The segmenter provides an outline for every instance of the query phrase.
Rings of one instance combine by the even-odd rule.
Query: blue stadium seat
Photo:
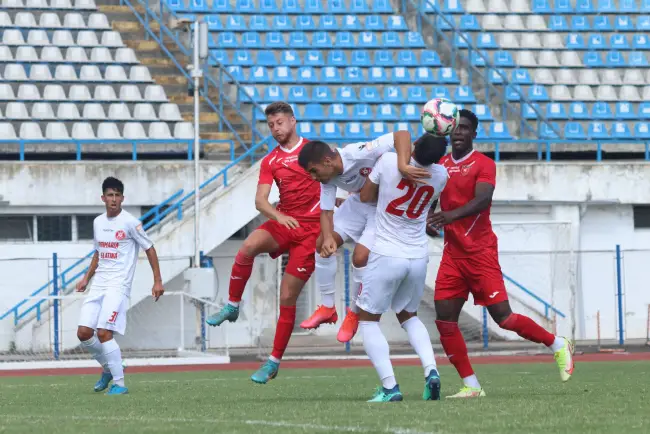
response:
[[[249,20],[249,29],[253,31],[258,31],[263,32],[272,30],[272,26],[271,28],[266,17],[262,15],[252,15]],[[274,24],[273,28],[280,31],[280,28]],[[207,17],[211,17],[211,15]]]
[[[569,119],[575,119],[584,120],[590,117],[587,107],[584,102],[572,102],[569,106]]]
[[[408,83],[412,81],[410,73],[408,69],[403,67],[399,66],[392,68],[391,78],[392,82],[399,83]]]
[[[636,25],[636,29],[642,31],[649,31],[650,29],[650,16],[646,15],[642,15],[644,16],[638,16],[637,19]]]
[[[458,86],[454,92],[452,100],[457,103],[476,103],[476,99],[472,91],[470,86]]]
[[[479,125],[477,129],[477,139],[487,139],[488,137],[488,136],[482,124],[479,124]]]
[[[489,55],[487,51],[483,50],[479,51],[481,52],[473,51],[471,52],[470,61],[471,64],[475,66],[480,67],[486,66],[486,60],[489,60]]]
[[[632,21],[629,16],[625,15],[619,15],[615,17],[614,28],[615,31],[632,31],[634,30],[634,26]]]
[[[460,81],[458,77],[455,69],[447,67],[443,68],[438,68],[438,81],[443,84],[460,84]]]
[[[636,51],[628,53],[628,66],[633,67],[645,67],[649,66],[647,58],[644,52],[640,51]]]
[[[169,9],[175,12],[179,12],[186,11],[185,5],[183,4],[183,0],[166,0],[165,4],[166,3]]]
[[[558,15],[554,15],[549,18],[549,30],[556,32],[565,32],[569,31],[569,26],[567,20],[565,16]]]
[[[390,3],[390,0],[373,0],[372,7],[372,11],[376,13],[392,13],[393,9]]]
[[[377,108],[377,113],[375,118],[379,120],[393,120],[397,118],[397,112],[392,104],[388,104],[384,103],[385,104],[380,104]]]
[[[414,67],[418,65],[419,63],[415,54],[412,50],[397,50],[397,62],[392,61],[393,58],[392,55],[393,50],[382,50],[383,56],[383,60],[379,66],[397,66],[395,65]],[[387,61],[389,55],[391,60],[390,65]]]
[[[450,15],[446,15],[444,19],[443,16],[437,15],[436,22],[436,27],[440,30],[452,30],[453,28],[449,23],[449,22],[454,23],[454,18]],[[427,3],[428,7],[429,3]]]
[[[636,110],[632,104],[628,102],[617,102],[615,106],[615,119],[634,119],[638,118],[638,114],[637,114]]]
[[[462,31],[481,31],[482,29],[480,24],[476,16],[467,14],[460,17],[459,28]]]
[[[280,10],[277,5],[276,0],[259,0],[260,8],[259,8],[262,13],[269,14],[275,14],[280,13]]]
[[[606,15],[597,15],[593,17],[593,29],[596,31],[605,32],[609,32],[613,31],[613,27],[608,16]]]
[[[625,122],[613,122],[611,129],[610,134],[613,138],[622,139],[632,139],[633,137],[632,133],[629,128],[628,124]]]
[[[572,140],[586,140],[587,136],[582,125],[578,122],[567,122],[564,127],[564,135],[565,139]]]
[[[333,47],[330,37],[327,32],[323,32],[319,31],[312,34],[312,48],[318,48],[329,49]]]
[[[505,140],[512,139],[512,137],[508,130],[507,125],[503,122],[494,122],[490,124],[489,137],[496,139],[503,139]]]
[[[341,131],[339,125],[333,122],[322,123],[320,128],[319,135],[322,139],[338,139],[342,137]]]
[[[641,3],[640,12],[645,13],[649,13],[650,11],[650,0],[641,0]]]
[[[419,65],[423,66],[434,67],[438,67],[442,66],[441,60],[437,52],[429,50],[424,50],[420,52],[420,58]]]
[[[374,60],[373,64],[377,66],[394,66],[395,64],[393,57],[392,51],[384,50],[376,50],[374,53]],[[403,52],[405,51],[399,51],[398,56]]]
[[[413,103],[426,103],[428,100],[427,94],[425,88],[422,86],[411,86],[407,88],[407,96],[406,98],[408,102]]]
[[[187,2],[189,7],[189,11],[195,13],[203,13],[208,12],[207,0],[188,0]]]
[[[286,42],[284,38],[283,33],[279,32],[267,32],[265,38],[265,48],[287,48]]]
[[[378,137],[389,133],[390,131],[387,124],[383,122],[373,122],[370,126],[370,137]]]
[[[363,28],[368,31],[382,31],[386,28],[383,21],[381,17],[377,15],[369,15],[365,17]],[[393,28],[388,30],[394,30]]]
[[[641,139],[650,139],[650,123],[646,122],[637,122],[636,124],[635,122],[634,133],[634,137]]]
[[[253,49],[254,48],[263,48],[265,44],[263,44],[259,33],[255,32],[246,32],[242,34],[241,41],[241,45],[244,47]],[[281,37],[283,44],[284,47],[284,38]]]
[[[353,48],[357,45],[356,44],[353,37],[351,32],[346,32],[340,31],[342,32],[337,32],[335,38],[334,47],[346,49]],[[361,38],[359,38],[359,46],[362,43]]]
[[[284,100],[284,93],[281,87],[276,85],[265,86],[264,97],[264,102],[271,102],[280,100]],[[290,101],[291,104],[297,101]]]
[[[385,86],[383,94],[383,101],[387,103],[402,103],[406,102],[401,87],[397,86]]]
[[[342,20],[342,30],[347,31],[358,31],[362,30],[362,26],[358,17],[354,15],[345,15]],[[370,29],[365,29],[368,30]]]
[[[274,51],[268,51],[264,50],[264,51],[258,51],[256,63],[261,66],[276,66],[278,65],[276,56]]]
[[[571,33],[566,36],[566,40],[565,44],[567,50],[582,50],[586,49],[586,45],[584,39],[582,35],[578,33]]]
[[[528,70],[523,68],[518,68],[513,70],[511,74],[512,82],[521,85],[532,85],[533,83],[532,79]]]
[[[303,86],[292,86],[289,88],[287,100],[290,103],[302,103],[300,104],[308,103],[311,99],[305,87]]]
[[[340,66],[344,67],[349,66],[349,63],[346,55],[344,51],[340,50],[333,50],[328,53],[327,58],[327,64],[330,66]]]
[[[257,12],[255,5],[254,0],[237,0],[235,10],[240,13],[252,13]]]
[[[255,101],[260,101],[260,96],[258,91],[255,86],[242,86],[238,94],[238,100],[246,102]]]
[[[499,47],[493,34],[485,32],[478,35],[476,43],[478,49],[495,49],[499,48]]]
[[[372,64],[369,52],[362,50],[353,50],[351,53],[351,65],[361,67],[370,67]]]
[[[551,103],[546,105],[546,117],[549,119],[555,119],[564,120],[568,119],[567,113],[565,109],[564,104],[558,103]]]
[[[554,3],[554,13],[559,14],[570,14],[574,12],[574,9],[572,5],[570,0],[555,0]]]
[[[394,131],[406,131],[410,132],[412,136],[416,136],[416,132],[413,128],[411,123],[406,122],[399,122],[394,124]]]
[[[552,8],[549,0],[534,0],[533,2],[532,9],[533,13],[538,14],[549,14],[553,13],[553,9]]]
[[[443,13],[452,14],[460,14],[464,13],[464,10],[461,6],[461,0],[439,0],[441,4],[444,1],[444,3],[442,7],[442,11]]]
[[[316,31],[316,25],[312,15],[298,15],[295,20],[295,28],[302,31]],[[275,30],[289,30],[293,28],[293,24],[291,19],[285,15],[279,15],[274,19],[274,23],[281,20],[281,26]]]
[[[593,51],[589,51],[584,53],[583,60],[584,66],[592,68],[603,68],[604,66],[600,53]]]
[[[376,67],[371,67],[368,71],[368,82],[373,83],[384,83],[388,81],[386,73],[386,69],[382,67],[378,67],[374,66]]]
[[[606,126],[604,122],[593,121],[589,123],[588,130],[588,138],[593,139],[605,139],[609,138],[609,134],[607,130]]]
[[[251,66],[254,64],[252,56],[250,51],[246,50],[236,50],[233,56],[232,64],[236,65],[245,66]],[[259,55],[256,64],[263,65],[260,61]],[[269,53],[272,54],[274,53]]]
[[[607,42],[606,41],[604,37],[601,33],[597,33],[589,35],[588,44],[588,49],[591,50],[600,50],[608,48]]]
[[[330,103],[336,102],[333,97],[332,90],[329,86],[315,86],[312,91],[312,98],[313,102]]]
[[[293,77],[293,73],[291,68],[284,66],[279,66],[273,69],[273,83],[292,83],[296,81],[296,78]]]
[[[305,49],[310,48],[311,45],[309,41],[306,33],[300,31],[298,32],[293,32],[289,33],[289,47],[296,49]]]
[[[313,124],[309,122],[300,122],[297,126],[297,131],[300,136],[307,138],[312,138],[316,136],[316,132],[315,128]]]
[[[490,122],[494,120],[490,109],[488,105],[482,104],[475,104],[472,108],[472,110],[476,115],[478,117],[479,121],[488,121]]]
[[[376,48],[381,46],[378,40],[376,33],[370,32],[362,32],[358,34],[358,40],[355,46],[353,37],[351,40],[351,47],[357,46],[361,48]]]
[[[323,120],[326,118],[324,109],[322,105],[317,103],[310,103],[305,105],[303,114],[301,119],[312,121],[318,121]]]
[[[355,88],[348,86],[342,86],[337,89],[337,101],[344,103],[355,103],[359,101],[356,94]]]
[[[288,14],[298,14],[302,12],[302,10],[299,4],[298,0],[283,0],[281,9],[283,13]]]
[[[288,66],[298,66],[302,65],[302,60],[296,50],[283,50],[281,53],[281,65]],[[308,53],[305,59],[306,59],[305,64],[313,65],[307,60],[310,59],[310,54]],[[321,52],[317,52],[315,53],[321,54]],[[320,58],[322,62],[322,54]],[[324,65],[324,62],[320,63]]]
[[[387,29],[394,31],[408,31],[408,27],[405,20],[403,16],[399,15],[395,15],[387,17]]]
[[[357,122],[350,122],[345,125],[345,130],[344,134],[346,139],[357,139],[361,140],[366,138],[366,134],[361,123]]]
[[[615,0],[599,0],[598,2],[597,0],[597,5],[596,12],[600,14],[607,13],[614,13],[618,12]]]
[[[223,65],[231,65],[228,54],[225,50],[210,50],[210,64],[216,66],[217,62],[222,64]]]
[[[587,17],[581,15],[571,16],[571,27],[572,31],[578,31],[582,32],[591,30],[590,23]]]
[[[321,14],[326,13],[325,7],[326,3],[319,0],[304,0],[304,12],[308,14]],[[330,10],[334,4],[334,0],[330,6]],[[342,2],[338,1],[339,5]]]
[[[650,48],[650,39],[647,35],[643,34],[635,34],[633,37],[633,49],[636,50],[649,50]],[[615,36],[617,35],[613,35],[611,36]]]
[[[560,131],[558,122],[551,122],[551,124],[543,123],[540,126],[540,137],[543,139],[557,139],[560,137],[556,131]]]
[[[528,99],[531,101],[537,101],[542,102],[549,101],[549,97],[546,89],[544,85],[540,85],[536,84],[528,88]]]
[[[467,32],[463,32],[461,33],[455,33],[453,43],[456,47],[461,48],[467,48],[471,46],[469,45],[474,45],[471,34]]]
[[[407,32],[404,42],[404,46],[411,48],[427,48],[420,33],[418,32]]]
[[[593,3],[593,0],[577,0],[576,5],[576,12],[579,13],[588,14],[592,14],[596,12],[596,9]]]
[[[217,15],[207,15],[206,14],[205,19],[207,23],[209,31],[223,30],[223,25],[219,16]]]
[[[382,33],[381,41],[381,46],[385,48],[398,48],[403,47],[402,41],[401,41],[398,32],[389,31]]]
[[[365,86],[360,88],[359,100],[364,103],[377,103],[381,102],[381,98],[379,93],[376,87],[372,86]]]
[[[605,65],[610,68],[618,67],[622,67],[626,66],[626,61],[624,57],[622,52],[616,51],[608,51],[605,57]]]
[[[636,0],[619,0],[619,12],[622,13],[635,13],[639,12],[639,10],[636,4]]]
[[[319,82],[319,78],[315,70],[312,66],[303,66],[298,68],[296,80],[301,83],[312,84]]]
[[[617,50],[626,50],[630,48],[627,36],[623,34],[612,34],[610,38],[610,44],[612,49]],[[645,48],[640,48],[643,49]]]
[[[400,109],[400,114],[399,118],[403,120],[414,121],[420,121],[420,111],[416,105],[412,104],[403,104]],[[388,120],[393,120],[391,119],[385,119]]]
[[[308,66],[320,67],[325,65],[324,53],[319,50],[307,50],[304,60],[304,64]],[[293,50],[288,50],[294,53],[300,63],[300,58],[298,54]]]
[[[363,73],[362,69],[358,67],[346,67],[344,71],[344,82],[349,83],[361,83],[366,82],[366,78]],[[372,81],[371,79],[367,81]]]
[[[370,9],[367,4],[365,0],[352,0],[349,10],[351,14],[366,14],[370,12]],[[343,2],[346,3],[346,1]]]
[[[489,79],[490,83],[495,84],[503,84],[504,82],[504,77],[507,77],[507,72],[503,69],[500,68],[496,69],[491,69],[489,73]]]
[[[223,48],[238,48],[239,46],[235,33],[231,32],[223,32],[216,35],[216,47]]]
[[[450,92],[448,88],[443,86],[433,86],[431,89],[431,99],[438,98],[445,98],[451,100],[451,97]]]
[[[595,119],[604,120],[608,120],[613,119],[614,116],[610,107],[608,103],[604,102],[595,102],[592,108],[591,114],[591,118]]]
[[[242,15],[229,15],[226,19],[226,23],[225,27],[230,31],[242,31],[247,30],[246,24]]]
[[[340,0],[330,0],[330,1],[326,3],[329,3],[329,12],[335,14],[341,14],[350,12],[350,10],[346,1]]]
[[[416,83],[436,83],[437,79],[434,72],[431,68],[423,67],[419,67],[415,69],[414,78]]]
[[[523,114],[524,119],[531,120],[535,120],[539,118],[538,112],[541,112],[540,104],[536,103],[529,104],[525,102],[522,106]]]
[[[320,17],[318,29],[324,31],[339,31],[340,29],[337,18],[332,15],[324,15]]]
[[[494,53],[493,63],[495,67],[503,67],[510,68],[515,67],[515,63],[510,51],[498,51]]]
[[[642,119],[650,119],[650,102],[641,102],[639,105],[639,117]]]
[[[509,101],[519,101],[521,98],[522,91],[521,86],[515,84],[511,84],[511,85],[506,86],[506,100]]]
[[[227,71],[232,75],[234,79],[240,82],[244,82],[246,81],[246,77],[244,76],[243,69],[239,66],[232,65],[227,67]]]

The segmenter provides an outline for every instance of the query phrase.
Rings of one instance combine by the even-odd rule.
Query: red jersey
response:
[[[476,184],[484,182],[496,186],[496,165],[493,160],[481,153],[474,150],[456,162],[450,154],[443,157],[439,163],[447,169],[449,179],[440,196],[441,211],[451,211],[464,205],[474,199]],[[497,248],[497,238],[492,229],[490,218],[490,206],[477,215],[471,215],[444,226],[444,252],[452,257],[466,257],[488,248]]]
[[[274,180],[278,187],[280,198],[277,210],[300,221],[320,221],[320,182],[313,180],[310,176],[298,163],[298,156],[301,149],[308,140],[300,138],[299,144],[290,150],[279,145],[262,160],[258,184],[273,184]]]

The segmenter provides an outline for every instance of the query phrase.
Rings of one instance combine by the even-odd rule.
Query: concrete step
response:
[[[125,5],[107,5],[98,5],[99,11],[106,14],[119,13],[127,13],[132,15],[132,12],[129,6]],[[135,10],[141,13],[145,12],[144,6],[135,3],[134,8]]]

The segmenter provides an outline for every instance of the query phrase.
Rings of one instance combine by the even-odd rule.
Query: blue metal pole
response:
[[[621,252],[620,245],[616,244],[616,273],[617,295],[618,312],[619,328],[619,345],[624,345],[624,328],[623,313],[622,290],[622,284],[621,261]]]
[[[59,300],[54,298],[53,307],[54,312],[53,319],[54,337],[53,341],[54,347],[54,359],[59,361]],[[57,253],[53,253],[53,288],[52,295],[57,296],[59,292],[58,273],[58,258]]]
[[[344,249],[344,292],[345,300],[346,312],[349,307],[350,303],[350,254],[348,249]],[[345,346],[346,352],[350,353],[350,343],[346,341]]]
[[[483,347],[484,349],[488,349],[489,344],[488,343],[488,315],[487,308],[485,307],[484,306],[482,310],[483,316],[482,326],[483,330]]]
[[[207,340],[207,332],[205,324],[206,324],[206,307],[205,303],[201,303],[200,307],[201,323],[201,352],[206,352],[207,348],[206,342]]]

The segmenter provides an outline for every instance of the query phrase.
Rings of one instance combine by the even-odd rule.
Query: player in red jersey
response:
[[[567,381],[573,372],[572,345],[568,339],[555,336],[526,316],[513,313],[510,307],[498,259],[497,238],[492,229],[490,218],[491,201],[495,187],[496,166],[494,161],[473,149],[473,140],[477,135],[478,120],[475,114],[468,110],[461,110],[459,126],[451,133],[452,152],[440,160],[440,164],[446,167],[449,179],[440,197],[441,212],[430,212],[428,223],[437,227],[444,226],[444,250],[436,280],[434,297],[438,328],[442,346],[464,382],[462,390],[449,398],[465,398],[485,396],[470,363],[465,342],[458,326],[458,320],[463,306],[471,292],[475,304],[485,306],[493,319],[501,328],[515,332],[526,340],[544,344],[554,352],[562,380]]]
[[[295,323],[297,299],[305,283],[314,271],[316,242],[320,232],[320,183],[314,180],[298,164],[298,154],[307,141],[296,133],[296,120],[291,106],[284,102],[274,102],[266,108],[265,113],[271,133],[279,145],[261,161],[259,180],[255,200],[256,208],[269,219],[256,230],[245,240],[236,256],[232,269],[229,290],[229,301],[220,311],[207,319],[208,325],[217,326],[226,321],[235,322],[239,315],[239,305],[247,282],[252,272],[254,258],[259,254],[267,253],[276,258],[288,251],[289,259],[280,287],[280,312],[272,352],[269,358],[251,378],[256,383],[264,384],[277,375],[280,361],[288,344]],[[268,200],[274,180],[279,189],[280,199],[276,209]]]

